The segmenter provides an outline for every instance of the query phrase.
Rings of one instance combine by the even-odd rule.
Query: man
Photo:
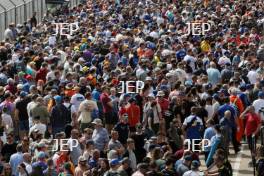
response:
[[[21,140],[26,134],[29,130],[29,119],[27,111],[27,106],[30,101],[30,98],[27,97],[27,93],[23,91],[20,93],[20,97],[21,99],[16,103],[15,116],[15,121],[18,122],[19,122],[19,134]]]
[[[76,111],[77,110],[78,110],[81,103],[82,102],[86,99],[85,98],[82,94],[79,93],[80,89],[80,87],[76,86],[74,88],[75,93],[71,98],[70,102]]]
[[[132,175],[133,171],[130,166],[130,162],[129,158],[125,157],[122,159],[122,160],[121,164],[123,164],[119,167],[118,172],[120,175],[121,176],[128,176]]]
[[[207,69],[208,80],[210,84],[211,83],[213,85],[215,85],[220,82],[221,79],[221,75],[218,69],[216,68],[216,64],[214,62],[210,62],[210,68]]]
[[[118,138],[121,143],[121,144],[125,145],[126,144],[129,133],[128,115],[125,113],[126,114],[122,114],[120,117],[120,118],[119,122],[115,125],[114,130],[118,132],[119,136],[119,138]]]
[[[31,174],[32,171],[31,160],[32,159],[30,153],[24,153],[23,156],[23,160],[24,162],[23,163],[25,164],[26,168],[25,168],[28,174]]]
[[[148,164],[146,163],[139,163],[137,166],[137,171],[132,174],[132,176],[143,176],[147,173],[148,169]]]
[[[128,157],[130,161],[130,169],[131,167],[133,171],[136,171],[137,162],[135,153],[134,152],[135,148],[135,144],[133,139],[132,138],[128,138],[127,141],[127,149],[124,155],[122,156],[124,157]]]
[[[215,136],[215,131],[213,125],[214,125],[214,121],[212,119],[208,119],[206,123],[206,127],[207,127],[205,130],[203,139],[207,139],[207,140],[211,141],[212,137]],[[206,161],[210,151],[210,146],[207,145],[209,144],[206,144],[207,146],[204,148],[205,160]]]
[[[34,118],[34,125],[30,128],[29,132],[29,136],[34,130],[38,130],[40,134],[42,134],[44,136],[47,129],[47,126],[45,124],[41,123],[40,118],[41,117],[37,116],[35,117]]]
[[[89,92],[85,94],[86,100],[82,101],[79,107],[78,114],[78,120],[80,123],[80,127],[82,132],[85,128],[89,128],[93,126],[92,125],[91,123],[93,119],[92,118],[92,112],[94,111],[98,111],[98,109],[97,105],[95,101],[91,99],[91,92],[90,94]]]
[[[33,109],[37,104],[36,99],[37,101],[38,95],[34,94],[36,95],[32,95],[31,97],[31,101],[32,102],[28,103],[27,107],[27,111],[29,118],[29,127],[30,129],[33,125],[32,121],[33,121],[32,111]]]
[[[23,164],[23,156],[22,151],[23,149],[21,144],[18,144],[16,148],[17,152],[16,153],[11,155],[9,163],[12,169],[12,174],[15,176],[19,176],[18,167],[22,162]]]
[[[113,103],[110,97],[109,96],[109,87],[105,86],[103,86],[102,89],[102,94],[100,96],[100,101],[102,102],[104,115],[105,121],[105,126],[109,133],[112,129],[114,125],[117,121],[117,119],[114,119],[113,110]]]
[[[185,119],[183,123],[183,127],[182,127],[186,134],[186,139],[190,139],[192,141],[194,139],[201,139],[202,137],[203,127],[203,123],[201,118],[196,115],[198,110],[197,107],[192,107],[191,110],[191,115],[186,118]]]
[[[79,133],[77,129],[73,129],[71,132],[71,137],[68,141],[68,145],[71,150],[70,156],[72,161],[75,167],[76,166],[78,165],[78,159],[82,154],[82,152],[80,144],[78,141],[78,139]]]
[[[34,12],[33,15],[30,20],[30,25],[32,31],[32,28],[37,26],[37,21],[36,16],[37,12]]]
[[[111,150],[117,150],[119,152],[123,150],[123,146],[122,145],[119,141],[119,139],[118,141],[119,136],[118,132],[114,130],[112,130],[111,133],[111,138],[108,144],[108,149]]]
[[[107,149],[107,145],[109,141],[109,136],[108,132],[104,127],[103,129],[103,125],[101,119],[94,119],[94,121],[92,123],[94,124],[94,128],[95,128],[93,132],[92,138],[95,144],[95,146],[101,153],[105,151]]]
[[[164,99],[165,93],[162,91],[158,91],[157,96],[157,103],[160,105],[162,117],[160,117],[160,123],[162,131],[164,132],[166,131],[165,127],[166,129],[166,126],[170,126],[168,125],[165,126],[165,122],[169,124],[169,120],[171,119],[165,117],[168,117],[169,103],[169,102],[165,97]]]
[[[80,156],[78,160],[78,165],[75,169],[75,171],[74,175],[77,176],[83,176],[83,173],[88,170],[87,160],[84,158],[86,157]]]
[[[44,99],[42,97],[38,97],[36,100],[36,103],[34,108],[32,108],[31,112],[32,118],[38,116],[40,117],[40,122],[46,125],[48,125],[50,123],[50,119],[49,115],[50,116],[48,112],[47,108],[44,104]]]
[[[52,130],[53,135],[55,136],[55,134],[60,132],[64,131],[66,124],[70,123],[71,121],[71,117],[70,113],[66,107],[62,104],[62,100],[61,96],[57,95],[54,98],[56,104],[53,108],[52,106],[51,115],[51,119],[50,119]]]
[[[200,162],[196,160],[194,160],[193,162],[192,160],[191,168],[192,169],[188,171],[183,174],[183,176],[199,176],[200,174],[199,168],[200,164]]]
[[[1,153],[5,162],[9,162],[10,158],[11,155],[17,152],[16,151],[17,144],[14,139],[14,135],[12,133],[8,133],[10,134],[7,134],[7,143],[4,144],[2,148]]]
[[[120,161],[117,159],[112,159],[112,161],[111,159],[109,163],[110,167],[110,171],[109,169],[104,175],[105,176],[110,176],[115,175],[116,176],[120,176],[118,173],[118,169],[120,165]]]
[[[264,92],[260,91],[259,91],[258,95],[258,99],[252,102],[254,103],[252,104],[254,107],[256,113],[259,114],[260,114],[260,116],[263,122],[264,118],[264,116],[263,112],[264,114],[264,108],[263,110],[264,106]]]
[[[40,167],[39,168],[41,169],[41,173],[43,173],[45,169],[46,170],[48,167],[46,161],[46,156],[45,152],[42,151],[38,153],[37,157],[37,161],[33,163],[32,164],[32,168]]]
[[[140,123],[140,109],[138,105],[136,105],[136,100],[134,98],[130,98],[129,100],[129,104],[126,107],[126,111],[128,115],[128,122],[130,127],[130,131],[131,133],[135,133],[136,131],[136,124],[139,123]]]
[[[186,155],[188,156],[185,156],[183,162],[179,164],[177,168],[176,169],[177,172],[179,176],[183,176],[185,172],[189,171],[190,169],[190,168],[192,161],[192,157],[190,155]]]

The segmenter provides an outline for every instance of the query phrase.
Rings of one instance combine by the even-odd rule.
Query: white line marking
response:
[[[234,168],[233,166],[233,171],[235,171],[235,173],[233,173],[233,176],[238,176],[239,168],[240,168],[240,164],[242,157],[242,155],[244,151],[244,146],[246,145],[242,145],[241,148],[241,150],[238,154],[236,158]]]

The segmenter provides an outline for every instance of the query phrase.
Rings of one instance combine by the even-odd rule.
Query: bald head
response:
[[[224,115],[226,119],[227,117],[229,119],[231,116],[231,111],[227,110],[228,111],[225,111]]]

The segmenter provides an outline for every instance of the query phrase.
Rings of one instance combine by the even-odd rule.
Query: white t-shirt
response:
[[[214,113],[214,107],[211,105],[206,105],[205,108],[208,113],[208,118],[212,118]]]
[[[186,125],[191,122],[194,117],[194,115],[191,115],[186,118],[185,119],[183,123],[183,125]],[[196,122],[199,122],[201,126],[202,124],[203,126],[203,123],[200,117],[196,116]]]
[[[198,171],[194,171],[190,170],[186,172],[182,175],[185,176],[200,176],[200,172]]]
[[[33,124],[32,123],[33,120],[32,119],[31,112],[33,109],[37,104],[37,103],[33,101],[31,102],[27,105],[27,111],[29,118],[29,127],[32,127]]]
[[[34,125],[30,128],[30,132],[29,133],[31,134],[33,130],[38,129],[40,134],[43,134],[44,137],[47,128],[45,124],[39,123]]]
[[[80,120],[83,123],[90,123],[92,121],[91,114],[91,110],[95,110],[94,109],[98,110],[98,108],[96,102],[92,100],[85,100],[80,104],[79,109],[80,115],[78,121]]]
[[[259,77],[259,74],[254,70],[252,70],[248,72],[247,77],[248,77],[251,84],[255,84],[257,81]]]

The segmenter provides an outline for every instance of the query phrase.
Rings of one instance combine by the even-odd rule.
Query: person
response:
[[[98,109],[97,105],[95,101],[91,100],[91,95],[90,93],[86,93],[86,100],[82,101],[80,104],[78,112],[79,115],[78,115],[80,123],[80,127],[82,131],[86,128],[88,128],[92,127],[92,125],[91,123],[93,119],[92,118],[92,112],[94,111],[98,111]]]
[[[96,126],[93,128],[95,128],[93,132],[92,138],[95,144],[95,147],[102,153],[107,149],[107,145],[109,141],[109,137],[108,132],[105,128],[103,128],[102,120],[100,119],[94,119],[94,121],[92,123]]]
[[[87,170],[88,170],[87,160],[82,156],[80,156],[78,160],[78,165],[75,169],[74,175],[77,176],[83,176],[83,173]]]
[[[128,115],[128,121],[130,129],[130,133],[132,133],[136,132],[136,127],[135,129],[136,124],[140,122],[140,109],[138,105],[136,105],[136,100],[134,98],[130,98],[128,102],[129,102],[127,106],[126,107],[126,111]]]
[[[23,162],[25,166],[25,170],[26,170],[28,174],[31,174],[32,170],[31,162],[32,158],[30,154],[31,153],[23,153]]]
[[[38,22],[37,24],[37,19],[36,18],[37,12],[34,12],[32,17],[31,17],[30,21],[31,31],[32,29],[32,28],[37,26]]]
[[[102,102],[104,114],[105,121],[106,127],[109,133],[110,133],[113,127],[117,120],[118,119],[114,119],[113,110],[113,103],[110,97],[109,96],[109,87],[105,87],[107,86],[103,87],[102,88],[102,94],[100,96],[100,101]]]
[[[16,103],[15,120],[17,122],[19,122],[19,135],[21,139],[25,136],[25,134],[29,129],[29,122],[28,117],[29,119],[27,112],[27,105],[30,101],[30,98],[27,97],[27,93],[22,91],[20,94],[20,96],[21,100]]]
[[[148,164],[146,163],[139,163],[137,166],[137,171],[132,174],[132,176],[144,176],[146,173],[148,169]]]
[[[58,95],[57,94],[54,98],[56,105],[52,108],[50,117],[50,121],[52,130],[52,134],[55,136],[56,133],[64,131],[65,126],[71,121],[71,118],[70,113],[66,107],[62,104],[62,97]]]
[[[191,170],[188,171],[183,174],[183,176],[199,176],[200,175],[199,166],[200,166],[200,162],[196,160],[193,160],[191,164]]]
[[[118,123],[114,126],[114,130],[118,132],[119,137],[118,140],[122,143],[120,144],[125,145],[127,141],[129,134],[129,130],[128,117],[129,116],[125,113],[121,115]]]
[[[118,151],[118,153],[124,150],[122,145],[118,139],[119,137],[119,135],[117,131],[112,130],[111,133],[111,139],[109,141],[108,146],[108,150],[114,150]]]
[[[44,175],[45,176],[57,176],[58,174],[55,168],[54,167],[54,163],[52,159],[50,157],[47,161],[48,168],[47,169],[43,171]]]
[[[33,118],[39,116],[40,118],[41,123],[47,125],[50,123],[50,114],[48,112],[47,108],[44,103],[44,99],[41,97],[37,97],[35,101],[35,105],[30,105],[34,107],[30,110],[31,117],[33,121]],[[32,120],[31,124],[33,122]],[[32,124],[31,125],[32,127]]]
[[[33,118],[33,122],[34,120],[33,124],[35,124],[30,128],[29,133],[30,135],[32,132],[32,131],[37,129],[41,135],[42,134],[44,136],[46,132],[47,128],[47,126],[45,124],[41,123],[40,118],[40,116],[37,116]]]
[[[40,171],[43,175],[44,169],[45,171],[48,167],[45,158],[46,160],[46,153],[42,151],[38,153],[37,157],[37,161],[32,163],[32,168],[39,168]]]
[[[70,156],[72,163],[73,161],[74,166],[77,166],[78,164],[78,159],[82,154],[82,152],[80,144],[78,138],[79,140],[79,133],[77,129],[72,129],[71,132],[71,136],[68,141],[67,143],[69,148],[71,149]]]
[[[169,160],[166,160],[165,166],[166,164],[165,168],[160,172],[165,176],[177,176],[177,174],[174,169],[173,167],[174,161],[172,158],[167,159]]]
[[[9,162],[12,169],[12,174],[15,174],[13,175],[17,176],[19,175],[19,171],[18,166],[22,163],[23,163],[22,145],[20,144],[18,144],[16,148],[17,152],[11,155],[10,160]]]
[[[257,137],[260,131],[261,127],[261,120],[259,116],[255,111],[255,110],[254,106],[249,106],[241,115],[241,119],[242,117],[245,121],[245,134],[249,148],[251,152],[251,156],[254,152],[254,146],[256,146]],[[253,140],[255,140],[255,144],[254,142]],[[256,139],[253,139],[254,138]]]
[[[133,139],[132,138],[128,138],[127,141],[127,145],[125,153],[124,152],[123,157],[128,157],[128,158],[130,162],[129,168],[130,167],[134,172],[136,169],[137,163],[137,159],[135,154],[134,152],[135,148],[135,144]]]
[[[214,121],[212,119],[208,119],[206,123],[206,127],[207,127],[205,130],[203,139],[206,139],[210,141],[213,139],[211,138],[217,134],[215,134],[214,125]],[[210,152],[210,146],[207,146],[204,148],[205,160],[206,161]],[[208,144],[209,143],[205,144],[208,145]]]
[[[130,166],[130,161],[128,157],[124,157],[121,162],[121,166],[118,168],[118,172],[120,175],[121,176],[129,176],[133,174],[133,171],[131,167]]]
[[[183,176],[185,172],[189,171],[191,166],[192,161],[192,157],[190,155],[186,155],[184,158],[183,162],[178,165],[176,169],[176,171],[179,176]]]
[[[109,169],[105,174],[104,172],[104,176],[109,176],[113,175],[120,176],[119,172],[118,174],[118,169],[120,165],[120,161],[117,159],[112,159],[109,163],[110,167],[110,171]]]
[[[72,170],[71,169],[71,164],[67,162],[64,164],[64,171],[59,173],[59,175],[57,176],[74,176],[74,174]]]
[[[10,158],[11,155],[15,153],[16,153],[17,143],[15,141],[13,133],[9,133],[8,135],[7,133],[7,141],[3,146],[1,152],[2,155],[5,162],[9,162]]]

